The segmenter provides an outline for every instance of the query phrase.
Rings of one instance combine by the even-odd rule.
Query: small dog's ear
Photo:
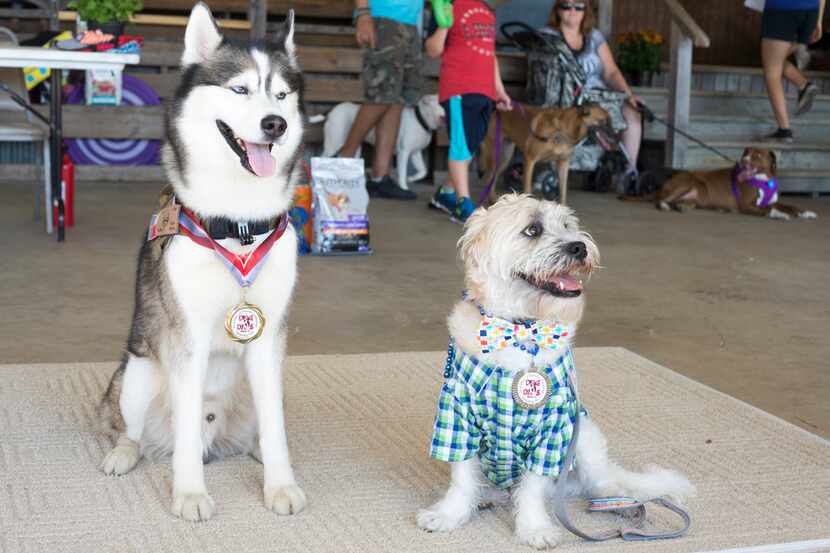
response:
[[[769,150],[768,155],[769,153],[770,163],[770,170],[773,176],[776,174],[777,170],[777,157],[774,151],[773,150]]]
[[[483,230],[485,220],[486,208],[480,206],[469,217],[464,226],[464,232],[457,243],[459,250],[459,257],[464,264],[471,263],[477,266],[484,255],[482,243],[484,241]]]
[[[207,60],[221,44],[222,37],[207,5],[200,1],[192,9],[185,32],[185,46],[181,61],[182,66],[201,63]]]

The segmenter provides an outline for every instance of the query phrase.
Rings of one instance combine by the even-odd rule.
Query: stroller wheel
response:
[[[559,181],[557,173],[554,171],[548,171],[541,179],[543,197],[547,200],[558,200],[559,196]]]

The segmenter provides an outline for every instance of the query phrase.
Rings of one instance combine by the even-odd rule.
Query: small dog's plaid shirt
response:
[[[438,460],[453,462],[467,460],[478,453],[484,474],[496,487],[505,488],[515,485],[526,470],[542,476],[558,477],[567,449],[571,441],[576,414],[576,400],[566,381],[566,370],[573,374],[574,364],[571,349],[567,348],[553,365],[536,369],[546,373],[550,378],[552,386],[551,395],[546,404],[535,409],[527,409],[515,404],[512,394],[513,373],[505,369],[485,364],[454,346],[451,353],[450,372],[441,390],[430,451],[430,456]]]

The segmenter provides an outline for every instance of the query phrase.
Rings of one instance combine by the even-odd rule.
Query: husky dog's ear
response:
[[[283,24],[283,28],[280,34],[283,47],[287,55],[292,58],[295,58],[295,52],[296,50],[294,40],[294,13],[293,9],[289,9]]]
[[[207,5],[200,1],[192,9],[185,32],[185,46],[181,62],[183,66],[200,63],[208,59],[218,47],[222,41],[222,37]]]

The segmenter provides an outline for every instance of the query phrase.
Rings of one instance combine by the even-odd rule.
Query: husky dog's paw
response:
[[[817,218],[817,214],[813,211],[805,210],[806,211],[801,211],[798,216],[801,218],[806,219],[813,219]]]
[[[109,452],[101,463],[100,468],[105,474],[118,476],[125,474],[134,468],[140,458],[140,454],[138,444],[127,439],[122,438],[114,448]]]
[[[529,546],[538,549],[544,549],[556,546],[560,538],[560,531],[549,522],[540,526],[527,527],[517,523],[515,534],[516,538],[520,544]]]
[[[417,526],[422,529],[431,532],[449,532],[462,526],[469,521],[472,515],[472,511],[467,508],[451,508],[445,501],[441,501],[427,509],[423,509],[418,512],[416,519]]]
[[[211,518],[215,511],[215,504],[213,499],[206,493],[182,493],[174,492],[171,508],[172,514],[180,518],[193,522],[205,521]]]
[[[264,490],[265,504],[268,509],[280,515],[290,515],[300,513],[305,507],[307,502],[305,494],[299,486],[295,485],[286,485]]]

